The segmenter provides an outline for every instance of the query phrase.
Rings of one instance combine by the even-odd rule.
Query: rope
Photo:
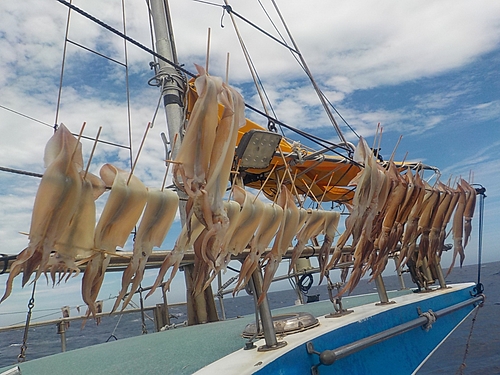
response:
[[[34,301],[35,303],[34,297],[36,285],[36,281],[34,281],[33,285],[32,294],[27,306],[28,306],[28,312],[27,314],[25,326],[23,338],[23,342],[20,349],[20,353],[18,356],[18,362],[24,362],[25,360],[26,355],[25,354],[27,347],[28,334],[31,317],[33,308],[34,308]]]
[[[48,127],[53,128],[54,128],[54,125],[47,123],[27,115],[15,110],[9,108],[2,105],[0,105],[0,108],[11,112],[23,117],[39,123]],[[128,149],[130,147],[128,146],[122,145],[112,142],[106,141],[99,139],[98,142],[116,147]],[[95,138],[90,137],[82,135],[81,138],[84,139],[95,141]],[[76,136],[79,134],[73,133],[72,134]],[[87,49],[85,47],[81,46],[81,48]],[[108,57],[104,56],[102,56],[106,58]],[[120,64],[122,63],[116,62]],[[67,41],[70,42],[71,44],[71,41]]]
[[[119,318],[111,334],[106,341],[107,342],[109,342],[111,338],[115,338],[113,339],[118,340],[116,336],[115,337],[115,333],[121,320],[123,316],[123,314],[120,314]]]
[[[142,329],[142,334],[148,334],[147,329],[145,321],[144,302],[142,293],[143,291],[143,290],[142,286],[139,287],[140,305],[141,311]]]
[[[303,57],[300,53],[297,53],[297,57],[298,56],[315,90],[316,91],[325,111],[333,126],[336,131],[339,138],[343,144],[347,145],[347,142],[340,128],[328,107],[323,94],[312,75]],[[276,0],[271,0],[278,15],[293,45],[297,51],[299,50],[297,45],[292,36],[284,19],[281,14],[275,1]]]
[[[301,291],[302,292],[306,295],[312,286],[313,282],[313,277],[311,273],[308,274],[303,274],[300,278],[298,282],[298,286]],[[308,280],[306,284],[303,284],[307,277]]]
[[[423,317],[427,318],[427,323],[422,327],[426,332],[430,330],[431,329],[433,324],[436,322],[437,318],[435,314],[432,310],[427,310],[429,311],[420,314],[421,317]]]
[[[476,307],[476,311],[472,320],[471,328],[468,336],[465,348],[463,359],[461,364],[455,374],[458,375],[462,375],[464,370],[466,366],[466,359],[469,353],[470,342],[474,328],[478,312],[479,312],[479,308],[483,306],[483,304],[480,304],[480,305]]]

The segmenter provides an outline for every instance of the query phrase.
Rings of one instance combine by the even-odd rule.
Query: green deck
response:
[[[26,362],[19,365],[23,375],[88,374],[96,374],[100,373],[125,375],[146,373],[151,374],[191,374],[210,363],[243,347],[246,341],[240,336],[246,324],[256,321],[254,315],[248,315],[243,317],[224,321],[182,328],[134,337],[74,350]],[[333,311],[332,305],[328,300],[304,305],[294,306],[273,310],[273,315],[296,312],[306,311],[316,316],[326,315]],[[377,294],[347,297],[343,299],[344,308],[349,308],[379,301]],[[412,293],[409,290],[388,292],[390,298]],[[1,373],[14,366],[0,369]]]

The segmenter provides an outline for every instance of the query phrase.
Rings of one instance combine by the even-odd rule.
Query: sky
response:
[[[337,117],[346,138],[356,144],[358,133],[372,143],[378,122],[383,128],[382,157],[389,158],[399,138],[403,136],[395,155],[396,160],[420,161],[439,167],[444,181],[462,176],[486,187],[484,218],[483,262],[499,261],[500,223],[498,176],[500,167],[500,2],[493,0],[474,2],[462,0],[441,0],[412,2],[390,1],[279,1],[280,11],[300,51],[321,89],[354,130],[356,135]],[[99,144],[89,170],[96,174],[104,163],[111,162],[124,169],[130,167],[130,154],[135,157],[147,124],[153,117],[159,97],[159,90],[146,84],[153,74],[149,66],[152,57],[135,46],[127,45],[130,94],[131,154],[128,148],[129,140],[124,67],[77,47],[77,43],[123,63],[125,59],[123,40],[75,13],[71,15],[60,104],[57,112],[65,31],[68,9],[54,0],[28,0],[21,2],[0,2],[0,166],[43,174],[43,152],[54,123],[63,123],[75,134],[86,121],[84,135],[93,138],[102,125],[101,139],[124,147]],[[229,16],[220,6],[184,0],[170,0],[171,11],[179,61],[188,71],[195,72],[194,63],[205,65],[208,33],[210,28],[209,74],[225,77],[227,53],[229,53],[229,82],[241,91],[247,103],[262,109]],[[339,141],[302,70],[288,50],[274,42],[251,26],[237,19],[237,26],[279,120],[332,141]],[[29,231],[31,212],[40,178],[0,171],[0,253],[17,254],[27,246],[27,236],[19,233]],[[159,134],[166,131],[165,117],[160,113],[145,142],[134,173],[149,187],[160,187],[165,171],[165,150]],[[37,285],[34,318],[60,316],[60,307],[82,305],[79,277],[53,288],[42,280]],[[274,36],[286,34],[270,2],[239,1],[231,2],[233,10]],[[125,0],[126,34],[145,45],[151,46],[148,16],[144,0]],[[10,298],[0,305],[0,326],[23,322],[31,289],[30,285],[21,290],[19,277]],[[119,30],[123,30],[121,1],[76,0],[72,3]],[[119,288],[120,275],[115,273],[106,278],[100,295],[109,309]],[[476,209],[473,237],[466,251],[465,264],[477,264],[478,225]],[[181,272],[168,295],[171,302],[185,301]],[[177,220],[161,248],[171,250],[179,229]],[[84,160],[88,159],[93,143],[83,138]],[[156,270],[147,271],[144,285],[150,285],[156,276]],[[247,116],[265,126],[268,121],[247,111]],[[157,291],[146,304],[158,303],[161,295]],[[98,213],[105,203],[105,195],[97,201]],[[0,294],[7,277],[0,274]],[[445,267],[450,261],[448,253],[443,260]],[[133,248],[130,239],[124,249]]]

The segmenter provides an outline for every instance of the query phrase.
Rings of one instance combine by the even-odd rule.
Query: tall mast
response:
[[[183,106],[181,94],[185,90],[183,77],[174,67],[162,60],[159,60],[158,65],[157,78],[161,85],[163,100],[167,121],[167,126],[172,153],[170,157],[172,160],[177,153],[180,146],[180,131],[183,121]],[[153,21],[157,53],[178,65],[178,62],[168,4],[168,0],[150,0],[152,17]]]
[[[163,99],[166,114],[171,152],[170,159],[174,159],[178,152],[181,142],[180,130],[184,120],[183,111],[182,95],[185,91],[184,78],[172,65],[160,60],[156,78],[161,83]],[[188,314],[188,324],[191,325],[218,320],[213,293],[210,285],[201,295],[193,296],[194,264],[184,265],[184,273],[186,284],[186,294]],[[178,65],[169,8],[168,0],[150,0],[156,43],[157,53]],[[186,213],[185,208],[187,197],[183,191],[179,190],[178,193],[181,199],[179,209],[182,226],[186,220]]]

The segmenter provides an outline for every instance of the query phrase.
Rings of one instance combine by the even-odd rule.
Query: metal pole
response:
[[[425,256],[422,260],[422,270],[427,280],[427,281],[425,284],[425,289],[429,289],[429,285],[434,283],[434,279],[431,272],[429,268],[428,262],[426,257]]]
[[[223,298],[223,294],[221,293],[217,293],[217,295],[219,302],[221,311],[222,319],[222,320],[226,320],[225,306],[224,305]],[[221,290],[222,288],[222,275],[220,271],[219,270],[218,277],[218,290]]]
[[[167,125],[172,154],[170,159],[173,159],[177,153],[180,146],[180,131],[183,121],[183,105],[181,95],[184,91],[184,78],[173,66],[161,60],[158,61],[159,70],[157,73],[157,80],[161,85],[167,121]],[[151,0],[151,9],[155,33],[157,53],[169,60],[177,64],[177,59],[167,0]]]
[[[165,292],[164,288],[162,284],[162,295],[164,308],[162,309],[163,315],[164,313],[163,318],[165,325],[169,325],[171,324],[170,319],[169,307],[167,297],[166,290]]]
[[[61,342],[61,351],[64,352],[66,351],[66,334],[65,336],[67,322],[65,321],[61,321],[57,323],[57,333],[60,334]]]
[[[333,350],[325,350],[320,353],[315,351],[311,341],[306,344],[307,350],[309,354],[316,354],[320,355],[320,363],[316,367],[320,365],[331,365],[337,360],[348,356],[352,354],[396,336],[402,334],[420,326],[429,327],[439,318],[473,304],[480,304],[484,302],[484,296],[481,295],[442,309],[435,312],[430,310],[426,313],[420,315],[420,317],[394,327],[353,342],[337,348]]]
[[[376,286],[380,301],[380,304],[386,304],[390,303],[388,297],[384,282],[381,274],[379,274],[375,279]]]
[[[280,348],[286,345],[285,341],[278,342],[276,336],[273,319],[271,312],[270,306],[266,294],[266,298],[264,299],[259,307],[260,316],[266,345],[258,348],[259,351],[264,351],[276,349]],[[262,288],[263,280],[260,268],[259,266],[252,274],[252,278],[255,288],[254,298],[257,302],[262,292]]]
[[[405,283],[402,273],[401,268],[401,266],[397,266],[399,262],[399,257],[398,255],[394,255],[393,258],[395,264],[397,268],[397,274],[400,285],[400,289],[402,290],[407,289]]]
[[[446,288],[446,282],[443,273],[442,268],[440,263],[436,263],[438,264],[435,264],[435,270],[437,274],[439,283],[440,284],[440,288]]]

